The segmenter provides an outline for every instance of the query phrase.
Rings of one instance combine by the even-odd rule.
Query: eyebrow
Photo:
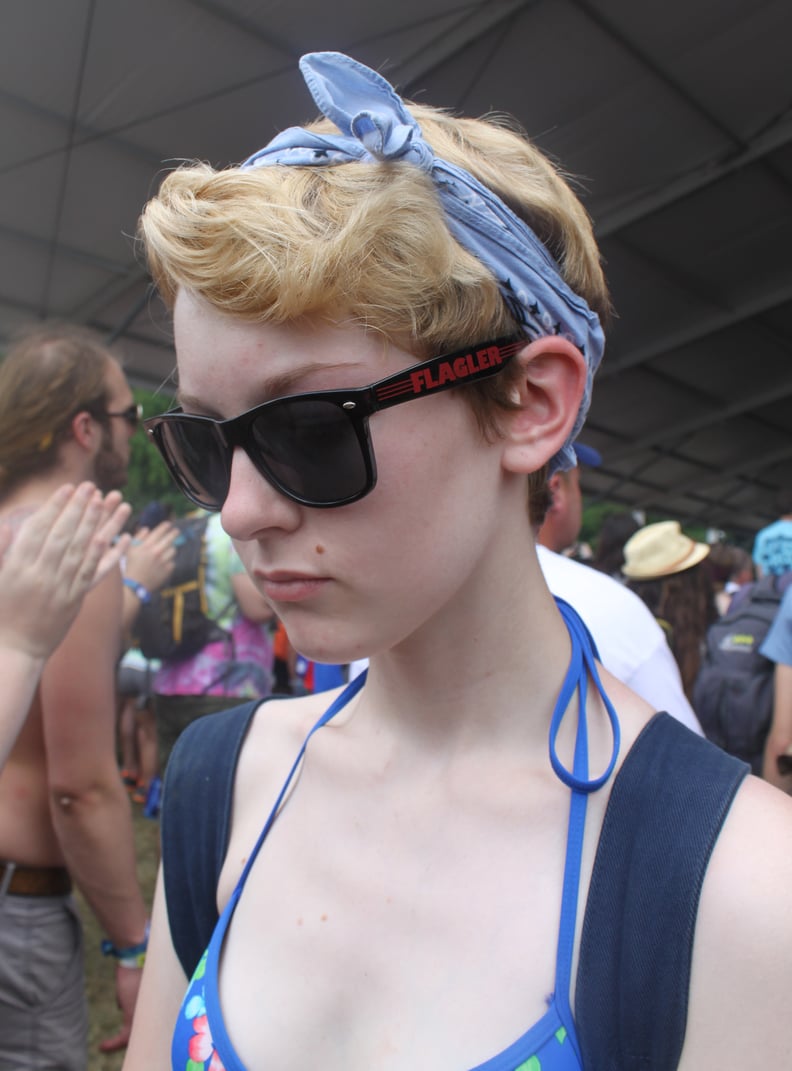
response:
[[[294,386],[302,379],[317,372],[357,367],[351,364],[340,363],[331,365],[321,362],[314,362],[300,367],[300,368],[271,377],[263,386],[264,401],[273,400],[294,393]],[[176,400],[180,407],[187,412],[197,410],[205,415],[222,419],[218,411],[206,406],[204,402],[196,397],[182,392],[177,388]]]

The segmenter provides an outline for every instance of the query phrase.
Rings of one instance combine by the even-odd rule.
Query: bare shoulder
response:
[[[121,637],[121,618],[123,598],[123,587],[120,569],[114,568],[85,596],[74,621],[61,644],[50,658],[50,662],[57,661],[60,655],[65,663],[84,669],[80,654],[109,649],[113,660],[117,659]]]
[[[271,698],[260,704],[255,713],[241,751],[237,774],[235,803],[243,804],[247,792],[258,793],[262,777],[269,768],[275,767],[282,780],[286,772],[283,768],[283,759],[289,759],[289,767],[308,733],[339,692],[333,691],[296,697]]]
[[[108,710],[113,710],[115,670],[121,647],[121,610],[123,591],[120,569],[111,571],[85,598],[75,619],[63,640],[47,661],[42,677],[41,694],[45,718],[50,719],[50,712],[54,710],[56,720],[68,717],[62,712],[71,710],[84,727],[86,717],[105,723]]]
[[[712,856],[702,896],[703,907],[714,914],[725,912],[727,918],[737,908],[755,908],[742,921],[741,926],[757,931],[751,936],[758,936],[767,925],[773,924],[772,912],[776,907],[783,910],[784,924],[792,930],[792,912],[790,908],[790,894],[792,890],[792,798],[756,777],[748,777],[738,791]]]
[[[751,1066],[773,1068],[792,1067],[792,1032],[788,1028],[788,1004],[792,980],[792,799],[757,778],[749,777],[740,788],[714,850],[702,890],[692,963],[688,1031],[680,1071],[713,1065],[723,1071]]]
[[[219,900],[224,902],[236,883],[249,851],[257,839],[265,820],[276,800],[307,735],[338,693],[334,691],[292,698],[274,698],[260,704],[256,711],[241,750],[235,776],[229,848],[219,884]]]

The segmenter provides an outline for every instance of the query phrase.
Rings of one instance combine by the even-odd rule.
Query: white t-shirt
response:
[[[662,630],[647,607],[639,597],[616,580],[593,568],[555,553],[537,544],[539,562],[551,592],[569,603],[579,614],[589,629],[599,651],[601,661],[605,668],[648,702],[655,710],[666,711],[688,727],[703,735],[699,722],[683,691],[679,670]]]

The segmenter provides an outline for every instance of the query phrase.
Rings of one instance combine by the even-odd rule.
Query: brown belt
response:
[[[7,895],[40,897],[49,896],[63,896],[71,893],[72,885],[70,875],[65,867],[44,867],[22,866],[6,863],[0,863],[0,892],[4,891]]]

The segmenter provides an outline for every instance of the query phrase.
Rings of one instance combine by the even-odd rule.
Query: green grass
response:
[[[105,935],[100,930],[92,913],[86,906],[79,893],[75,893],[85,926],[85,959],[86,983],[89,1006],[89,1050],[87,1071],[120,1071],[124,1055],[123,1051],[111,1054],[101,1053],[98,1048],[100,1041],[116,1033],[120,1025],[120,1015],[115,1001],[114,978],[114,962],[101,954],[100,943]],[[139,879],[149,907],[153,896],[159,857],[159,824],[143,817],[140,806],[133,805]]]

